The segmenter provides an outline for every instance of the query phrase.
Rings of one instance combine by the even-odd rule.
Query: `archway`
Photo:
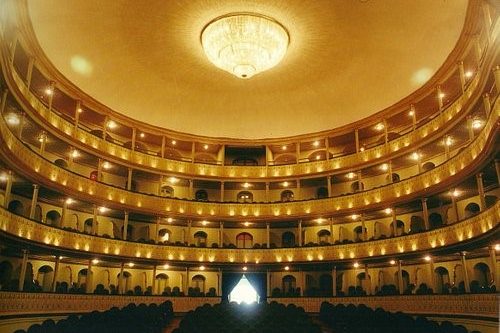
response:
[[[295,236],[293,232],[287,231],[282,234],[282,247],[294,247],[295,245]]]
[[[319,279],[319,288],[321,296],[332,296],[333,280],[331,275],[329,274],[322,274]]]
[[[431,213],[429,216],[429,227],[432,229],[434,229],[442,226],[443,224],[443,220],[441,215],[437,213]]]
[[[197,231],[194,235],[195,245],[198,246],[202,247],[206,246],[207,242],[207,233],[206,233],[203,231]]]
[[[238,234],[236,237],[236,242],[237,248],[252,248],[253,246],[253,236],[250,234],[246,232],[245,232]]]
[[[317,236],[319,245],[320,244],[328,244],[330,240],[331,235],[330,231],[326,230],[327,229],[323,229],[319,231],[318,230]]]
[[[412,216],[410,222],[410,233],[417,233],[425,231],[425,226],[423,218],[419,216]]]
[[[25,212],[23,203],[18,200],[14,200],[10,202],[8,206],[8,211],[12,213],[17,215],[24,216],[24,212]]]
[[[293,201],[294,197],[294,193],[290,190],[284,190],[286,191],[282,191],[280,196],[281,198],[281,202],[286,202]]]
[[[55,165],[61,168],[66,169],[68,168],[68,164],[65,160],[61,159],[56,159],[54,162]]]
[[[242,203],[249,203],[253,202],[253,195],[251,192],[247,191],[242,191],[237,194],[237,202]]]
[[[132,281],[132,275],[128,271],[124,271],[123,274],[123,281],[122,288],[123,286],[122,292],[125,293],[131,290],[132,286],[131,287]],[[117,278],[117,286],[120,286],[120,273],[118,273]]]
[[[450,280],[449,273],[447,269],[443,267],[438,267],[434,270],[435,278],[435,282],[436,288],[435,292],[439,294],[444,293],[448,293],[448,289],[450,286]]]
[[[54,210],[52,210],[46,213],[46,223],[53,226],[58,227],[62,226],[61,225],[61,215],[58,211]]]
[[[296,279],[294,276],[290,275],[287,275],[282,278],[282,292],[285,296],[286,295],[294,294],[296,289]]]
[[[195,194],[195,200],[198,201],[208,201],[208,192],[205,190],[197,190]]]
[[[194,290],[195,288],[195,292],[199,290],[200,293],[205,293],[205,284],[206,278],[202,275],[196,275],[192,277],[191,285]]]
[[[473,216],[478,214],[480,211],[480,207],[477,203],[473,202],[470,203],[465,206],[464,210],[465,214],[465,219],[466,219]]]
[[[489,286],[491,280],[491,274],[489,266],[486,264],[481,262],[476,264],[473,268],[474,280],[478,282],[480,288],[485,288]]]
[[[328,196],[328,189],[325,187],[319,187],[316,192],[316,198],[319,199],[327,198]]]
[[[156,278],[156,290],[153,291],[153,293],[160,295],[165,291],[168,286],[168,281],[169,278],[167,274],[163,273],[156,275],[155,280]]]
[[[9,290],[12,278],[13,270],[13,265],[8,261],[2,261],[0,264],[0,290]]]

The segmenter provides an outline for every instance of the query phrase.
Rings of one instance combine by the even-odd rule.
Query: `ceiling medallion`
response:
[[[216,18],[206,25],[201,34],[201,42],[206,55],[214,65],[240,78],[245,79],[276,66],[283,58],[287,50],[289,42],[289,36],[287,31],[280,23],[273,19],[262,15],[251,13],[233,13]]]

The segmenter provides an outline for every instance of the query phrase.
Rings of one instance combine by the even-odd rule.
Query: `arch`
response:
[[[309,292],[316,288],[316,281],[313,275],[309,274],[306,274],[305,277],[305,291],[307,291]]]
[[[460,284],[464,282],[463,266],[460,264],[456,264],[453,269],[453,279],[452,283],[454,287],[456,287],[460,285]]]
[[[427,162],[422,165],[422,169],[424,172],[429,171],[435,168],[435,164],[432,162]]]
[[[242,191],[237,194],[237,202],[242,203],[249,203],[253,202],[253,195],[251,192],[247,191]]]
[[[478,282],[480,288],[484,288],[488,287],[492,278],[490,269],[488,265],[482,262],[475,264],[473,268],[473,272],[474,280]],[[479,290],[474,291],[478,293]],[[472,289],[471,287],[471,291],[474,292]]]
[[[123,287],[122,292],[125,293],[130,290],[131,290],[132,278],[132,274],[127,271],[124,271],[123,274]],[[117,286],[121,285],[120,284],[120,273],[118,273],[117,276]]]
[[[477,215],[480,211],[480,207],[477,203],[473,202],[470,202],[470,203],[466,205],[464,209],[465,215],[465,219],[466,219],[472,216]]]
[[[162,242],[167,242],[171,240],[171,231],[165,228],[164,229],[160,229],[159,232],[158,237],[159,235],[159,241]]]
[[[442,216],[438,213],[434,213],[436,212],[429,214],[429,227],[432,229],[434,229],[442,226],[443,225],[443,221]]]
[[[450,286],[450,280],[449,273],[447,269],[441,266],[436,268],[435,268],[434,272],[435,276],[435,285],[436,289],[435,292],[440,294],[443,293],[448,293],[448,289]]]
[[[172,148],[166,147],[164,150],[164,157],[170,159],[182,159],[182,155],[176,150]],[[161,156],[161,151],[157,154],[160,156]]]
[[[282,279],[282,290],[283,294],[294,293],[296,288],[296,278],[292,275],[285,275]]]
[[[0,264],[0,290],[9,290],[13,274],[13,265],[8,261],[2,261]]]
[[[53,278],[53,269],[52,267],[48,265],[43,265],[45,266],[42,266],[38,269],[37,274],[36,280],[37,280],[42,290],[46,292],[51,291],[51,287]]]
[[[356,242],[357,241],[363,240],[363,232],[367,233],[367,229],[365,226],[364,231],[362,227],[363,226],[358,226],[354,228],[353,231]]]
[[[61,168],[67,169],[68,167],[68,162],[63,159],[56,159],[54,162],[55,165]]]
[[[403,293],[407,290],[410,284],[410,278],[409,274],[406,270],[402,270],[401,274],[402,276],[402,285]],[[397,271],[395,273],[395,281],[399,289],[399,275]]]
[[[243,233],[239,233],[236,237],[236,244],[238,248],[252,248],[253,246],[253,237],[250,233],[246,232],[241,232]]]
[[[388,235],[389,233],[389,231],[385,224],[382,223],[378,221],[374,223],[374,238],[377,239]]]
[[[365,272],[360,272],[362,273],[357,274],[356,279],[356,286],[361,286],[366,292],[367,288],[366,281],[367,279],[371,279],[371,277],[368,273],[368,275],[365,274]]]
[[[208,201],[208,192],[206,190],[202,189],[197,191],[196,190],[195,196],[195,200],[198,201]]]
[[[325,229],[323,229],[317,232],[318,243],[320,244],[324,244],[329,243],[331,235],[330,231]]]
[[[294,233],[290,231],[287,231],[282,234],[282,247],[294,247],[296,244],[295,235]]]
[[[94,284],[97,283],[103,284],[103,287],[107,289],[110,286],[111,282],[111,275],[109,269],[104,269],[106,270],[101,271],[98,273],[96,281],[94,281]]]
[[[282,154],[278,156],[274,159],[274,164],[276,165],[289,164],[296,163],[297,161],[296,156],[295,154],[291,154],[285,153],[287,154]]]
[[[411,216],[410,223],[410,233],[416,233],[425,231],[425,224],[423,218],[419,216]]]
[[[170,186],[166,185],[162,185],[160,189],[160,196],[165,197],[174,197],[174,188]]]
[[[88,272],[86,268],[85,269],[81,269],[78,273],[77,278],[77,286],[81,288],[85,286],[87,281],[88,276],[87,275]]]
[[[290,190],[285,190],[281,192],[280,197],[281,198],[281,202],[286,202],[293,201],[294,199],[294,192]]]
[[[54,210],[52,210],[46,213],[46,223],[53,226],[60,227],[61,225],[61,215],[58,211]]]
[[[325,149],[319,149],[321,150],[316,150],[311,153],[307,156],[307,160],[310,161],[325,160],[327,155],[327,153]]]
[[[126,234],[127,240],[131,240],[134,231],[134,227],[129,224],[127,226],[127,236]],[[120,229],[121,231],[120,239],[123,235],[124,226],[122,225]]]
[[[194,238],[196,246],[206,246],[207,242],[207,238],[208,236],[206,232],[202,231],[198,231],[194,233]]]
[[[18,200],[11,200],[13,201],[9,202],[8,209],[8,211],[14,214],[24,216],[25,211],[24,206],[22,202]]]
[[[169,278],[169,276],[168,275],[164,273],[159,273],[161,274],[157,274],[155,278],[156,282],[156,290],[153,291],[153,293],[160,294],[162,294],[168,286]]]
[[[400,175],[396,173],[392,173],[391,176],[392,176],[391,178],[388,174],[386,177],[386,180],[387,182],[392,181],[392,183],[395,183],[400,181]]]
[[[325,187],[319,187],[316,192],[316,197],[317,199],[328,198],[328,189]]]
[[[355,193],[358,192],[363,191],[365,187],[363,182],[357,181],[353,181],[355,182],[351,183],[351,191]]]
[[[232,165],[237,166],[257,166],[258,164],[257,160],[253,158],[249,157],[238,157],[232,161]]]
[[[212,163],[217,162],[217,158],[214,156],[208,153],[200,153],[195,155],[195,161],[197,162],[208,163]]]
[[[84,233],[90,234],[92,232],[93,218],[89,218],[85,220],[84,225]]]
[[[398,236],[403,235],[405,230],[405,226],[404,222],[400,220],[396,220],[396,232],[394,232],[394,223],[391,222],[390,227],[389,227],[391,232],[394,236]]]
[[[196,289],[196,288],[202,293],[206,292],[205,291],[205,286],[206,278],[202,275],[198,274],[198,275],[193,276],[191,282],[192,287]]]

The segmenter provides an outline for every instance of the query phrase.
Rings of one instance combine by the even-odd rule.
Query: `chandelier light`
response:
[[[245,79],[276,66],[284,57],[289,43],[289,36],[287,30],[279,23],[271,18],[253,13],[235,13],[218,17],[206,25],[201,34],[201,40],[204,51],[210,61],[216,66],[240,78]]]

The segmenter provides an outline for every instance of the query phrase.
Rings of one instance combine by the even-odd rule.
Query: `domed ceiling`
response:
[[[395,103],[423,85],[443,63],[457,42],[464,23],[467,0],[364,0],[310,0],[231,0],[150,0],[146,1],[128,0],[29,0],[28,5],[33,27],[42,49],[60,72],[89,95],[115,110],[134,119],[181,132],[217,137],[246,138],[264,138],[290,136],[335,128],[363,118]],[[254,12],[271,17],[280,22],[289,32],[290,44],[284,59],[275,67],[244,81],[216,67],[206,58],[200,42],[200,34],[206,24],[216,17],[233,12]]]

